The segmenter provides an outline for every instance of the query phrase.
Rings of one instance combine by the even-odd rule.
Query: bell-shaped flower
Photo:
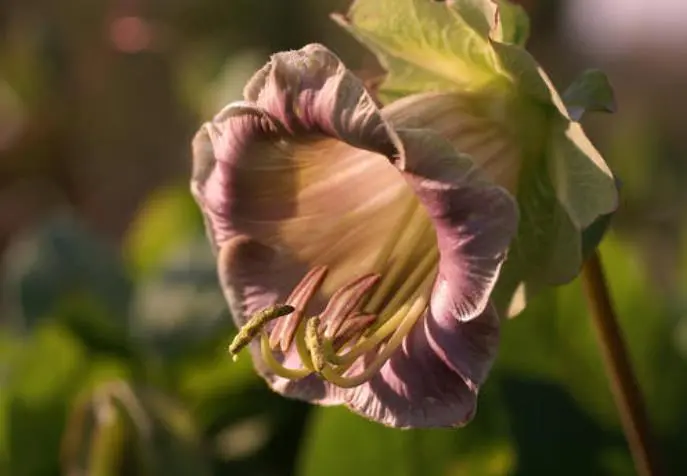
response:
[[[489,299],[518,223],[517,205],[505,190],[483,179],[468,157],[459,155],[449,143],[426,129],[398,129],[387,121],[359,80],[326,48],[312,44],[300,50],[276,54],[246,85],[243,101],[229,104],[199,131],[194,141],[194,166],[191,189],[205,217],[209,237],[217,253],[219,278],[239,332],[229,351],[235,354],[248,345],[257,369],[273,389],[285,395],[324,405],[345,405],[367,418],[396,427],[460,426],[474,415],[478,389],[484,381],[496,353],[500,322]]]
[[[505,308],[516,289],[532,292],[541,286],[568,282],[578,274],[586,251],[595,247],[601,234],[589,228],[617,209],[618,196],[614,178],[602,157],[586,136],[578,121],[585,109],[607,110],[614,108],[612,92],[605,77],[599,71],[586,74],[561,97],[543,70],[525,49],[529,26],[524,10],[504,0],[449,0],[442,2],[423,0],[356,0],[346,15],[335,15],[334,19],[377,55],[387,74],[378,91],[380,99],[388,105],[384,115],[398,127],[432,128],[453,144],[459,152],[470,155],[491,179],[508,189],[517,199],[521,216],[519,230],[497,289],[500,304]],[[511,315],[523,308],[521,304],[511,309]]]

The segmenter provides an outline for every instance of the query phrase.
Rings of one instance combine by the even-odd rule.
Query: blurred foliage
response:
[[[340,475],[633,475],[633,471],[578,282],[540,294],[518,319],[503,322],[503,343],[497,364],[481,395],[476,420],[461,430],[393,431],[368,422],[341,408],[315,408],[274,395],[255,374],[249,358],[233,364],[225,353],[234,331],[215,277],[214,259],[203,237],[203,223],[187,191],[188,143],[194,128],[224,102],[239,96],[243,83],[271,52],[317,41],[341,45],[341,56],[364,64],[360,51],[325,19],[331,11],[344,11],[348,1],[293,0],[289,2],[215,1],[12,1],[0,5],[0,307],[0,475],[22,476],[151,474],[335,476]],[[685,195],[684,145],[639,104],[642,94],[626,95],[618,101],[627,113],[616,118],[605,148],[622,182],[623,204],[601,248],[617,307],[669,474],[687,474],[687,379],[687,239],[683,238]],[[523,2],[547,23],[532,23],[533,36],[557,29],[549,14],[562,2]],[[589,88],[606,80],[592,74],[590,82],[578,82],[568,95],[569,102],[589,107]],[[598,221],[583,239],[595,245],[608,222]],[[556,46],[554,57],[567,63],[568,55]],[[597,108],[606,108],[609,100],[593,96]]]
[[[131,285],[113,249],[98,241],[70,216],[56,215],[36,228],[18,236],[6,251],[4,282],[5,292],[10,298],[16,298],[13,303],[20,320],[15,321],[16,327],[29,328],[56,308],[70,300],[88,300],[101,306],[101,313],[125,314],[131,291]]]
[[[74,283],[50,274],[51,253],[43,253],[46,270],[40,286],[31,286],[36,259],[11,259],[4,273],[7,297],[46,302],[46,311],[31,320],[31,326],[5,326],[0,338],[0,465],[14,475],[85,474],[137,474],[333,474],[455,475],[632,474],[632,465],[613,406],[578,282],[542,294],[516,319],[504,323],[503,343],[498,363],[481,396],[476,419],[463,430],[394,431],[366,421],[341,408],[310,408],[271,393],[254,373],[249,358],[233,364],[224,352],[233,332],[216,285],[212,258],[201,250],[202,232],[183,200],[171,198],[164,207],[156,193],[152,200],[173,225],[178,239],[170,240],[167,226],[133,227],[127,242],[129,250],[160,240],[167,252],[157,251],[155,260],[146,260],[146,273],[135,273],[128,313],[115,312],[110,302],[120,288],[111,285],[112,296],[100,296],[101,283],[120,282],[123,268],[136,269],[135,253],[130,253],[128,266],[74,223],[62,249],[100,250],[87,261],[96,270],[104,260],[109,271],[78,283],[81,290],[63,303],[60,293]],[[636,246],[611,234],[600,247],[637,371],[666,456],[678,475],[687,468],[681,456],[687,436],[686,381],[687,364],[673,337],[681,306],[655,301]],[[58,217],[37,228],[30,239],[19,237],[22,243],[51,243]],[[69,263],[61,263],[68,277]]]
[[[61,463],[64,474],[137,474],[141,475],[154,474],[184,475],[193,474],[201,476],[210,474],[209,462],[200,451],[200,441],[191,416],[164,396],[150,390],[136,391],[124,382],[113,381],[102,385],[90,393],[77,397],[62,440]]]
[[[75,223],[58,216],[13,242],[2,275],[9,319],[0,332],[2,363],[0,375],[0,466],[13,475],[85,474],[203,474],[243,467],[250,474],[268,473],[291,465],[298,439],[284,445],[283,440],[299,433],[307,407],[281,398],[267,391],[254,373],[249,358],[234,365],[224,352],[234,332],[215,278],[214,263],[196,216],[189,216],[188,204],[163,191],[153,195],[152,204],[167,218],[162,226],[154,220],[144,221],[150,207],[141,208],[140,226],[132,226],[127,263]],[[139,262],[135,250],[150,247],[156,252]],[[122,295],[114,284],[124,282],[130,293]],[[122,270],[134,270],[130,279]]]

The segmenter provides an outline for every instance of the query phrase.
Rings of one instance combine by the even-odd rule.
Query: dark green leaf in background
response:
[[[124,269],[116,249],[98,239],[66,212],[51,217],[36,227],[18,236],[7,249],[2,281],[10,318],[15,329],[27,329],[49,315],[66,300],[82,298],[97,303],[105,314],[122,324],[127,313],[132,290],[132,286]]]
[[[205,237],[197,233],[196,238],[184,241],[166,253],[155,269],[150,271],[137,287],[130,316],[130,330],[139,343],[152,351],[165,356],[181,355],[206,342],[211,341],[219,334],[227,336],[234,327],[224,298],[218,284],[215,259]]]
[[[301,449],[298,476],[315,476],[324,472],[332,476],[341,476],[353,474],[364,476],[383,474],[406,476],[479,474],[487,476],[509,474],[516,466],[517,458],[505,417],[505,408],[497,386],[491,385],[486,388],[481,398],[486,411],[479,411],[477,416],[467,429],[401,430],[390,429],[368,421],[342,408],[321,408],[313,412],[305,437],[305,444]]]
[[[136,278],[143,277],[157,269],[161,262],[171,252],[182,243],[197,235],[202,229],[202,219],[195,203],[190,194],[188,186],[184,184],[183,186],[166,186],[154,191],[143,204],[130,225],[124,244],[124,253],[125,259]]]
[[[614,92],[607,76],[601,71],[592,69],[583,72],[563,93],[562,98],[567,108],[571,118],[576,121],[580,120],[586,111],[592,111],[615,112],[617,108]]]

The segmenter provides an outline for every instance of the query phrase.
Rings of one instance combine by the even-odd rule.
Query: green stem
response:
[[[650,427],[641,392],[637,383],[612,303],[598,250],[594,252],[583,266],[583,283],[592,317],[597,333],[598,341],[602,351],[607,374],[609,375],[611,388],[625,434],[639,476],[656,476],[661,475],[651,435]]]

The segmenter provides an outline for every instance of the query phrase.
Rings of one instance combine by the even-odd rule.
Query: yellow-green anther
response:
[[[311,358],[314,370],[317,372],[321,372],[325,365],[325,348],[322,334],[319,331],[320,323],[320,319],[317,315],[308,319],[306,323],[305,336],[305,344],[310,353]]]
[[[241,328],[229,346],[229,352],[235,361],[237,358],[237,354],[256,337],[262,330],[266,324],[275,319],[292,313],[295,309],[294,306],[278,304],[255,313]]]

